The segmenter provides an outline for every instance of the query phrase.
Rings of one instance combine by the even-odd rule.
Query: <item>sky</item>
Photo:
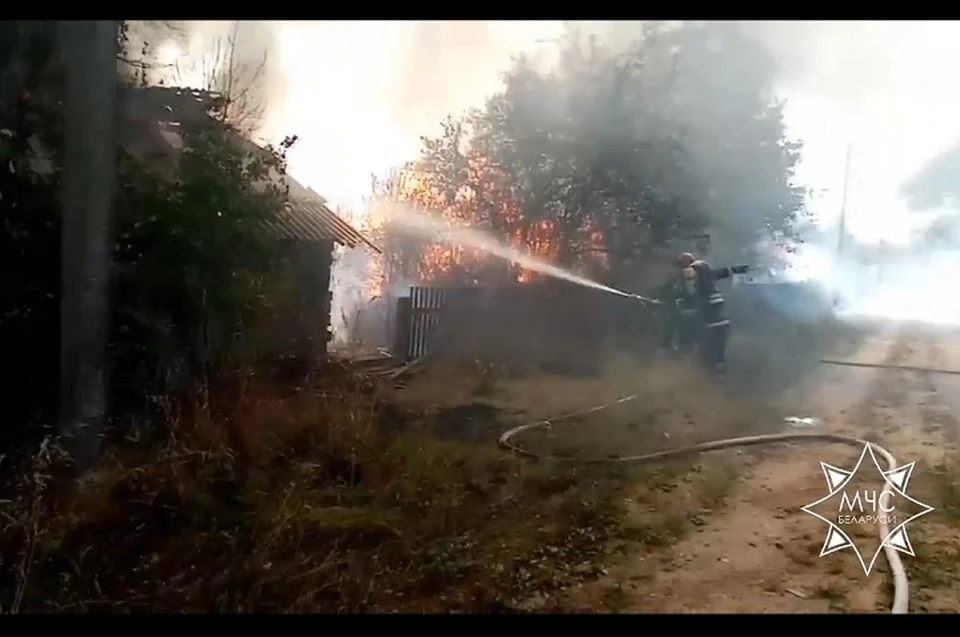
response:
[[[960,139],[960,84],[953,80],[954,62],[960,55],[960,22],[880,21],[872,22],[784,23],[766,26],[767,38],[781,65],[779,93],[787,100],[786,116],[789,133],[805,142],[803,165],[798,172],[798,180],[825,192],[811,203],[824,220],[834,220],[841,209],[846,148],[852,146],[847,226],[862,241],[904,243],[912,227],[930,221],[930,216],[907,213],[897,189],[928,160]]]

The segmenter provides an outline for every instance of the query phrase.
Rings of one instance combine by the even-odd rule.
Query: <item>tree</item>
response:
[[[221,99],[216,108],[217,119],[249,137],[258,130],[267,111],[270,90],[268,52],[272,39],[270,28],[265,23],[245,21],[203,23],[176,21],[125,21],[119,34],[123,52],[119,57],[122,72],[128,83],[143,86],[161,85],[189,87],[214,93]],[[167,59],[171,48],[175,54],[173,60]],[[197,42],[201,45],[192,49],[191,44]]]
[[[792,241],[795,222],[803,215],[805,192],[791,181],[801,147],[785,139],[781,105],[772,97],[773,65],[763,46],[735,24],[686,24],[679,26],[646,22],[625,49],[613,50],[594,38],[571,30],[559,43],[557,67],[545,72],[521,56],[505,77],[504,86],[483,108],[447,121],[439,138],[424,140],[423,155],[407,169],[407,187],[386,188],[391,194],[460,223],[475,225],[569,267],[605,272],[610,281],[631,280],[637,276],[636,257],[672,237],[711,230],[718,259],[752,259],[761,237]],[[482,260],[469,258],[466,267],[478,272]]]
[[[716,22],[684,25],[681,29],[663,29],[658,35],[658,47],[672,52],[677,80],[672,87],[671,105],[684,128],[686,149],[698,203],[708,215],[722,258],[756,259],[753,249],[758,239],[768,235],[787,243],[796,240],[796,222],[804,216],[805,190],[793,182],[794,171],[800,157],[801,145],[786,138],[782,103],[774,98],[773,89],[776,69],[771,56],[760,40],[752,37],[737,23]]]
[[[63,115],[58,106],[65,98],[63,71],[57,51],[60,45],[56,21],[6,21],[0,25],[0,166],[0,255],[0,348],[4,353],[0,364],[6,373],[6,423],[0,432],[0,454],[24,442],[51,433],[57,414],[59,382],[60,250],[60,196],[63,141]]]
[[[144,384],[153,385],[156,394],[172,389],[168,375],[179,368],[181,381],[178,388],[232,363],[232,357],[245,353],[243,336],[268,310],[280,265],[274,237],[269,230],[271,220],[283,212],[288,193],[282,181],[286,169],[285,154],[294,141],[287,140],[278,148],[262,148],[242,143],[235,132],[213,119],[180,123],[183,148],[174,176],[158,179],[156,167],[124,154],[121,173],[122,190],[118,205],[115,281],[118,328],[115,335],[114,356],[123,361],[117,366],[137,383],[125,387],[130,398],[142,394]]]
[[[186,41],[187,33],[184,22],[178,21],[129,20],[120,22],[117,35],[118,53],[117,57],[119,77],[121,84],[136,86],[146,86],[158,83],[163,84],[174,68],[173,62],[160,60],[158,43],[169,43],[175,46],[181,45]]]
[[[243,349],[242,334],[262,316],[274,295],[278,263],[268,221],[282,211],[287,195],[283,182],[286,152],[295,138],[285,140],[278,148],[260,148],[248,139],[259,126],[266,107],[266,32],[262,23],[129,22],[126,32],[128,57],[136,57],[139,87],[175,84],[200,89],[209,118],[180,112],[179,136],[184,148],[174,174],[124,153],[121,164],[122,192],[119,208],[116,279],[118,324],[113,350],[122,383],[114,393],[117,400],[130,400],[133,410],[145,407],[135,403],[149,385],[157,395],[173,388],[185,391],[190,382],[209,378]],[[165,48],[172,46],[179,59],[161,60]],[[191,57],[191,47],[198,39],[202,44],[201,54]]]
[[[261,126],[267,108],[266,75],[268,52],[265,47],[246,52],[246,55],[240,55],[241,45],[241,21],[234,21],[226,35],[212,38],[199,60],[178,62],[174,71],[174,82],[183,86],[186,74],[198,75],[202,85],[196,87],[217,94],[222,101],[218,109],[218,119],[250,137]]]
[[[221,350],[228,357],[237,351],[233,335],[244,331],[267,313],[281,263],[274,258],[272,235],[264,230],[285,205],[286,191],[279,179],[284,174],[286,143],[276,150],[237,143],[237,134],[211,117],[182,125],[183,148],[172,175],[152,158],[129,153],[122,138],[100,137],[118,149],[115,213],[106,248],[111,258],[108,350],[111,375],[108,399],[113,420],[134,414],[143,421],[144,410],[170,389],[171,362],[184,361],[191,375],[197,373],[200,357],[198,326],[205,321],[228,341]],[[58,404],[58,374],[61,286],[61,204],[77,205],[78,197],[63,197],[65,170],[83,182],[85,165],[65,164],[64,127],[66,94],[57,23],[6,21],[0,27],[0,79],[4,84],[0,107],[0,199],[0,337],[10,399],[6,404],[7,423],[0,433],[0,454],[50,433]],[[154,121],[145,130],[137,130],[133,137],[150,139]],[[83,147],[82,161],[92,149]]]

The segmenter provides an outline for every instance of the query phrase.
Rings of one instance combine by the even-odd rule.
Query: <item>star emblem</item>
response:
[[[820,464],[829,490],[827,495],[803,507],[803,511],[827,523],[829,527],[825,540],[820,552],[820,557],[847,548],[852,548],[864,570],[865,575],[869,575],[881,551],[886,547],[911,556],[915,555],[907,533],[907,524],[934,510],[934,508],[909,496],[906,490],[916,462],[911,462],[897,468],[885,471],[878,461],[871,444],[866,443],[853,470],[842,469],[820,461]],[[859,470],[868,456],[870,460],[866,467],[874,467],[884,480],[883,494],[889,493],[902,498],[916,505],[918,511],[889,530],[868,562],[851,538],[836,523],[813,510],[817,506],[839,495],[850,501],[845,490]],[[859,497],[858,492],[854,492],[855,498]]]

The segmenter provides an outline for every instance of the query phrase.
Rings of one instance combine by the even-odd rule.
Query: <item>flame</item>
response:
[[[420,284],[467,283],[496,280],[526,283],[543,276],[520,266],[499,261],[494,262],[482,251],[455,245],[422,242],[411,255],[409,247],[398,245],[392,240],[387,209],[383,202],[407,204],[438,216],[451,225],[481,229],[505,241],[510,245],[547,261],[557,263],[561,253],[560,232],[551,219],[530,220],[524,213],[526,195],[515,183],[515,179],[498,168],[482,152],[471,150],[463,154],[464,164],[460,183],[450,184],[448,178],[422,160],[410,163],[384,180],[374,183],[374,196],[368,203],[362,229],[384,247],[384,255],[370,263],[364,294],[371,298],[386,293],[386,286],[392,280],[414,281]],[[579,255],[581,265],[607,267],[606,255],[601,251],[604,245],[604,233],[591,222],[585,230],[588,238]]]

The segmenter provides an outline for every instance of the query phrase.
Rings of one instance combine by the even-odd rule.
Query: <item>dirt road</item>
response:
[[[819,557],[828,525],[800,510],[827,493],[819,462],[852,468],[861,450],[841,445],[787,445],[742,454],[744,470],[724,509],[713,512],[700,529],[664,549],[627,554],[597,586],[622,590],[623,612],[889,612],[892,592],[888,567],[882,556],[868,577],[851,549]],[[917,461],[907,492],[937,509],[911,525],[909,534],[916,556],[902,556],[911,582],[911,612],[960,610],[960,577],[960,486],[956,485],[960,464],[956,443],[960,430],[956,416],[960,411],[960,376],[825,365],[816,376],[793,392],[781,405],[784,414],[817,417],[819,429],[878,441],[895,455],[900,465]],[[960,370],[960,332],[887,324],[846,360]],[[853,531],[856,544],[872,552],[879,544],[874,526]]]

